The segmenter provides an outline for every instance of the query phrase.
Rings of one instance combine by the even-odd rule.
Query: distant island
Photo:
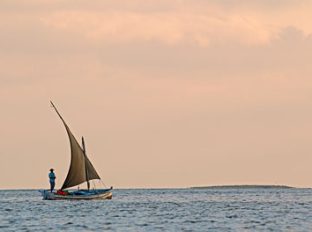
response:
[[[264,189],[262,188],[271,189],[287,189],[296,188],[294,187],[283,185],[221,185],[219,186],[201,186],[191,187],[191,189],[231,189],[235,188],[246,189],[250,189],[259,188]]]

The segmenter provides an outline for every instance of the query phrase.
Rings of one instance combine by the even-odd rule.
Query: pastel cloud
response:
[[[211,1],[211,3],[202,1],[196,3],[189,1],[174,1],[169,4],[172,8],[164,7],[157,11],[153,12],[141,10],[142,6],[148,7],[151,1],[146,2],[136,1],[142,4],[141,8],[136,9],[130,8],[115,9],[89,10],[78,9],[74,10],[58,10],[42,17],[43,22],[48,26],[54,27],[65,32],[74,33],[83,36],[92,40],[100,40],[114,42],[153,41],[159,41],[171,45],[185,43],[196,44],[200,46],[207,46],[211,43],[215,43],[231,41],[235,41],[246,44],[266,44],[277,38],[281,30],[286,27],[291,26],[295,27],[302,31],[307,35],[312,34],[312,25],[309,23],[312,17],[308,9],[312,7],[311,3],[304,2],[296,5],[292,4],[286,4],[284,8],[282,3],[277,7],[270,11],[255,4],[233,4],[233,7],[226,7],[227,0],[223,6],[222,2]],[[160,5],[165,4],[160,0]]]

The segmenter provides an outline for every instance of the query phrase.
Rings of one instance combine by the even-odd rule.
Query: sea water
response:
[[[312,189],[249,188],[213,188],[211,189],[141,189],[113,190],[113,200],[73,201],[44,201],[37,190],[0,190],[0,231],[312,231]]]

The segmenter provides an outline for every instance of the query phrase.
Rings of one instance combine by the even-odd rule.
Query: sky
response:
[[[302,187],[312,187],[312,19],[312,1],[306,0],[135,0],[128,1],[114,0],[30,0],[26,1],[2,0],[0,4],[0,124],[1,136],[0,189],[23,188],[48,188],[48,170],[53,166],[57,176],[56,187],[60,187],[67,174],[70,160],[70,146],[65,129],[50,105],[50,99],[56,105],[78,140],[84,135],[89,158],[107,186],[119,188],[157,188],[244,184],[275,184]]]

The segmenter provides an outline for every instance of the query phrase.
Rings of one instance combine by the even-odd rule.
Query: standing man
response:
[[[51,167],[49,175],[50,187],[50,189],[51,193],[54,189],[55,185],[55,181],[56,177],[54,171],[53,167],[52,169]]]

